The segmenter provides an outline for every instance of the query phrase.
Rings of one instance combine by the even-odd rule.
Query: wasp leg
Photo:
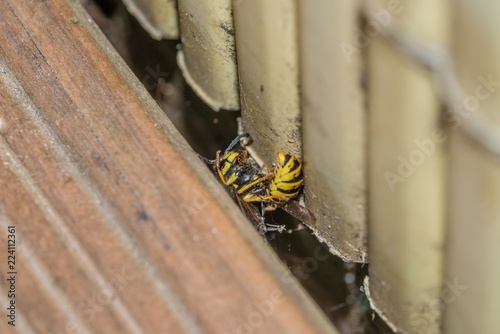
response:
[[[267,223],[265,221],[266,231],[267,232],[276,231],[280,233],[286,231],[286,226],[284,225],[273,224]],[[264,220],[265,211],[270,211],[266,209],[270,206],[265,203],[266,202],[261,202],[261,216]],[[275,209],[276,208],[272,209],[275,210]]]
[[[217,173],[222,181],[223,180],[224,180],[220,166],[220,155],[221,151],[219,150],[216,152],[215,163]]]
[[[198,157],[205,163],[210,165],[214,165],[216,164],[216,160],[212,160],[205,157],[199,154],[198,153]]]
[[[269,232],[276,231],[280,233],[286,231],[286,227],[285,225],[281,225],[265,223],[266,228],[266,232]]]
[[[274,176],[274,173],[270,173],[255,180],[250,183],[249,183],[239,189],[237,193],[241,195],[257,184],[266,181],[270,179]],[[259,198],[263,197],[259,195],[256,195],[256,196],[246,200],[248,202],[255,202],[260,201]]]
[[[238,196],[236,196],[237,201],[240,207],[240,208],[246,215],[258,231],[260,234],[264,235],[267,231],[266,225],[263,216],[259,215],[257,209],[250,204],[244,201]]]

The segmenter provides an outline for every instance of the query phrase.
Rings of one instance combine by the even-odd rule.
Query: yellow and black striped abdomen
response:
[[[238,157],[241,153],[238,151],[230,151],[226,152],[220,161],[220,177],[224,184],[229,185],[235,182],[238,177],[236,170]]]
[[[284,203],[296,196],[300,191],[303,181],[302,164],[299,159],[292,155],[279,152],[278,155],[278,165],[277,165],[274,177],[269,185],[269,196],[271,201],[275,203]]]

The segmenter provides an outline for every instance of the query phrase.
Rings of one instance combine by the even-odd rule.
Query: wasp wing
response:
[[[316,219],[313,213],[299,203],[299,202],[293,200],[284,204],[279,206],[279,207],[292,216],[302,222],[309,226],[313,225],[316,221]]]
[[[260,234],[264,235],[267,230],[266,227],[265,220],[256,206],[250,203],[246,202],[236,195],[237,196],[235,196],[242,212],[243,212],[256,228],[259,232]]]

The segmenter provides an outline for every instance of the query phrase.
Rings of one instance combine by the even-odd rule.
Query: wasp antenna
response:
[[[199,154],[197,154],[200,159],[207,164],[214,165],[215,165],[216,161],[217,160],[212,160],[205,157]]]

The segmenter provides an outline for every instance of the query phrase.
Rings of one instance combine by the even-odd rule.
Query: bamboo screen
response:
[[[266,165],[272,165],[277,151],[283,150],[304,157],[306,178],[305,203],[318,219],[311,228],[319,239],[346,262],[369,263],[369,276],[365,282],[366,291],[374,308],[394,330],[409,333],[500,333],[500,322],[495,318],[500,309],[500,290],[496,286],[500,276],[497,256],[500,252],[500,114],[497,110],[500,106],[500,56],[499,21],[500,3],[487,1],[409,0],[369,1],[297,0],[217,0],[209,4],[198,0],[178,0],[182,48],[179,52],[179,64],[194,90],[214,109],[241,109],[243,130],[252,133],[255,139],[254,154]],[[139,18],[145,26],[176,21],[178,16],[166,15],[163,21],[146,19],[158,3],[149,1]]]

